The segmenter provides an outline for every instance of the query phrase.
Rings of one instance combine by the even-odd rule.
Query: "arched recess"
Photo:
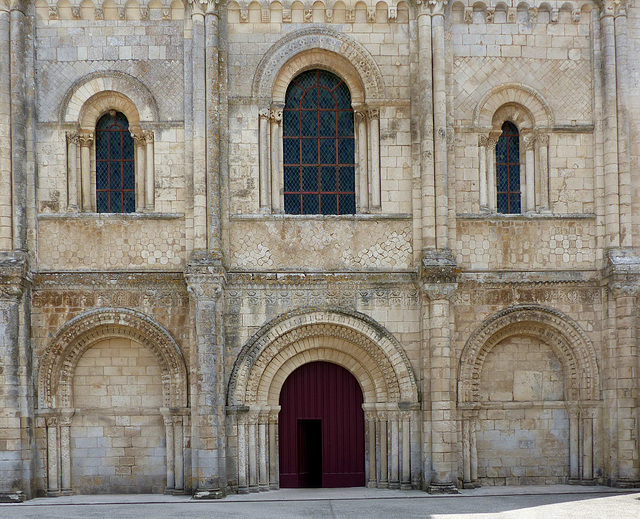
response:
[[[159,120],[157,103],[151,91],[139,80],[133,76],[119,71],[101,71],[85,76],[72,85],[61,103],[60,116],[60,122],[76,124],[81,122],[80,113],[88,100],[98,93],[105,92],[114,92],[126,97],[136,108],[141,122],[154,122]]]
[[[485,320],[482,324],[469,338],[462,352],[458,372],[458,408],[461,412],[463,441],[463,484],[473,487],[478,479],[478,460],[483,457],[478,448],[476,437],[484,429],[482,414],[487,409],[502,408],[507,415],[519,409],[529,409],[529,418],[534,418],[534,412],[563,413],[567,422],[567,441],[569,457],[567,464],[569,479],[575,481],[591,482],[598,461],[593,458],[596,433],[598,429],[596,422],[601,396],[601,384],[595,349],[584,331],[570,318],[558,311],[538,305],[517,305],[503,310]],[[529,337],[536,339],[550,348],[563,366],[565,398],[556,402],[528,402],[520,404],[510,401],[501,407],[499,402],[480,402],[480,382],[484,362],[495,346],[512,337]],[[494,454],[502,459],[509,459],[509,453]],[[521,366],[513,369],[531,369]]]
[[[322,61],[315,66],[322,64],[345,79],[348,83],[354,97],[354,104],[362,98],[356,98],[358,91],[353,89],[360,80],[361,84],[360,89],[368,102],[384,98],[385,92],[382,74],[369,52],[360,44],[348,36],[327,28],[314,27],[295,32],[283,38],[269,49],[257,67],[252,89],[252,97],[270,101],[277,96],[284,104],[284,95],[289,82],[284,81],[288,70],[284,67],[291,59],[308,51],[325,51],[311,54],[306,59],[311,60],[318,59]],[[354,78],[352,83],[345,74]],[[305,68],[313,68],[311,64]]]
[[[145,315],[129,309],[119,308],[103,308],[84,313],[65,324],[56,335],[40,359],[39,380],[39,409],[54,408],[73,408],[72,389],[71,385],[76,364],[84,352],[96,343],[106,338],[123,337],[132,339],[151,350],[162,368],[163,398],[165,407],[187,407],[187,372],[183,357],[178,345],[168,332],[160,325]]]
[[[485,358],[494,346],[509,336],[518,335],[527,335],[537,337],[552,347],[563,363],[566,377],[566,400],[575,400],[594,401],[600,399],[600,379],[595,350],[591,342],[582,329],[567,316],[556,310],[536,305],[520,305],[505,309],[490,317],[470,336],[463,351],[459,365],[458,384],[458,402],[476,402],[478,398],[478,387],[479,375]]]
[[[482,97],[474,109],[473,120],[473,126],[481,128],[487,128],[492,127],[494,115],[501,106],[515,104],[525,107],[530,112],[533,125],[537,128],[551,128],[554,124],[554,120],[553,113],[549,105],[541,94],[529,86],[518,83],[508,83],[494,87]]]
[[[381,109],[384,105],[385,93],[383,77],[374,59],[364,47],[350,37],[325,27],[313,27],[295,32],[281,39],[269,49],[257,67],[252,87],[252,97],[258,100],[259,119],[258,123],[260,164],[259,168],[260,212],[283,213],[284,202],[283,187],[284,177],[280,164],[282,151],[282,129],[283,111],[287,89],[296,76],[308,70],[321,69],[329,71],[345,81],[349,89],[355,117],[354,133],[357,152],[355,188],[357,212],[364,213],[381,209],[380,140]]]
[[[97,212],[98,208],[96,190],[96,148],[95,129],[97,121],[104,115],[110,112],[120,112],[124,114],[129,123],[129,131],[134,139],[135,189],[135,212],[153,211],[155,207],[155,186],[154,133],[151,125],[159,120],[156,100],[148,88],[138,79],[128,74],[115,71],[103,71],[87,75],[78,81],[69,89],[62,103],[59,116],[61,124],[65,124],[68,130],[66,135],[68,164],[67,179],[67,206],[70,211]]]
[[[278,449],[276,433],[278,425],[278,397],[286,379],[298,366],[315,361],[333,362],[349,370],[358,381],[363,392],[366,427],[366,456],[368,485],[376,487],[409,488],[417,484],[419,463],[411,446],[417,444],[419,436],[418,420],[413,415],[419,407],[417,384],[410,364],[400,344],[390,333],[370,318],[357,312],[340,309],[324,309],[310,308],[285,314],[264,325],[245,345],[238,356],[230,377],[228,395],[229,408],[236,417],[237,446],[233,465],[238,467],[238,492],[245,492],[278,488]],[[392,445],[391,451],[387,454],[387,445]]]
[[[166,490],[181,491],[184,487],[185,460],[184,451],[186,445],[185,434],[188,429],[188,395],[187,372],[183,356],[177,343],[163,327],[145,315],[129,309],[119,308],[104,308],[89,311],[71,320],[60,329],[40,359],[38,382],[38,413],[46,419],[46,435],[47,441],[46,460],[48,493],[52,495],[72,491],[71,469],[72,465],[71,429],[74,415],[80,414],[80,420],[95,415],[95,411],[81,411],[74,408],[73,383],[76,367],[83,354],[92,347],[113,339],[127,339],[149,350],[155,358],[161,371],[162,397],[162,407],[152,411],[164,425],[166,461]],[[119,413],[132,411],[112,408],[109,415],[118,417]]]
[[[492,88],[482,97],[474,109],[473,127],[477,129],[480,160],[479,178],[480,182],[479,199],[481,210],[497,211],[496,158],[496,149],[505,121],[514,124],[520,136],[520,183],[522,195],[521,206],[521,213],[544,212],[550,211],[549,152],[549,138],[554,126],[553,112],[543,96],[532,88],[519,83],[507,83]]]

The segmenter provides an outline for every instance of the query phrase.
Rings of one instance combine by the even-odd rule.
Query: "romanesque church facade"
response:
[[[629,0],[472,1],[468,0],[347,1],[87,0],[0,0],[0,498],[11,501],[70,493],[175,492],[207,497],[301,486],[360,486],[452,492],[461,487],[570,483],[631,487],[640,485],[640,377],[638,292],[640,285],[640,9]]]

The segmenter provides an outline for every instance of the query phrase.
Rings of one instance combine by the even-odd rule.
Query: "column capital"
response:
[[[428,285],[433,285],[456,284],[459,270],[452,253],[451,249],[427,249],[423,251],[421,262],[421,270],[420,275],[422,283]]]
[[[198,15],[211,14],[218,15],[219,0],[187,0],[187,3],[191,9],[192,14],[200,14]]]
[[[184,274],[188,291],[198,300],[217,300],[226,284],[226,272],[222,265],[221,258],[213,253],[213,251],[194,251],[186,268]]]
[[[89,147],[93,145],[94,137],[93,132],[87,130],[83,130],[77,133],[78,142],[81,147]]]
[[[524,146],[526,150],[533,150],[535,146],[537,138],[537,132],[533,131],[529,131],[527,132],[523,132],[522,134],[522,138]]]
[[[283,116],[283,109],[281,108],[272,108],[270,112],[270,119],[279,124],[282,122]]]
[[[261,108],[258,113],[259,117],[260,118],[264,119],[268,119],[270,117],[270,113],[271,113],[269,108]]]
[[[31,279],[29,273],[29,261],[26,253],[20,251],[0,252],[0,300],[16,302],[21,298],[24,291],[31,283]]]
[[[605,282],[607,287],[614,297],[629,296],[633,297],[637,296],[640,289],[640,257],[633,248],[612,248],[605,251],[606,263],[602,273],[602,277]]]

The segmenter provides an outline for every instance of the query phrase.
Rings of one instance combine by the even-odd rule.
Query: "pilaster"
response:
[[[192,448],[192,464],[193,486],[196,498],[205,499],[222,498],[226,489],[225,449],[226,445],[225,424],[224,353],[222,292],[226,282],[226,274],[219,259],[207,252],[196,252],[192,256],[185,275],[195,317],[195,342],[191,356]]]

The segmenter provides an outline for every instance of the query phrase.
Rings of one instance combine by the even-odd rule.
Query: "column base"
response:
[[[23,502],[27,499],[23,491],[16,491],[14,492],[0,492],[0,503],[16,503]]]
[[[431,483],[427,489],[427,493],[432,494],[459,494],[458,488],[452,483]]]
[[[64,494],[59,490],[47,490],[46,495],[46,497],[59,497]]]
[[[579,485],[582,483],[580,479],[578,478],[569,478],[567,482],[567,484],[572,485]]]
[[[202,500],[221,499],[225,497],[224,492],[220,489],[214,489],[210,490],[204,490],[198,491],[193,495],[193,499]]]
[[[630,488],[636,488],[640,487],[640,481],[632,480],[612,480],[609,482],[609,486],[617,488],[629,489]]]
[[[465,489],[473,489],[480,488],[480,485],[476,483],[470,481],[468,482],[463,482],[462,488]]]

